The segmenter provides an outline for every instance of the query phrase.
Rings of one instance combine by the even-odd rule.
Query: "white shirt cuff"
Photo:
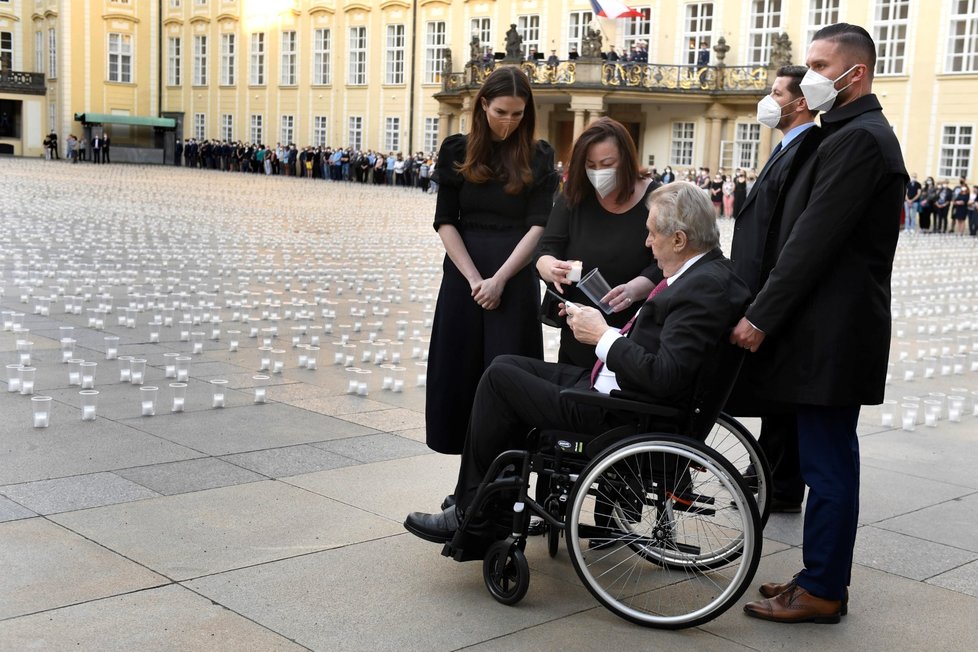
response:
[[[623,337],[617,329],[613,328],[609,328],[601,337],[598,342],[595,349],[597,358],[605,363],[607,362],[606,358],[612,345],[618,338]]]

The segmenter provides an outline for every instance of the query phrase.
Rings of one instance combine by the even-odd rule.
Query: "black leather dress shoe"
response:
[[[454,505],[439,513],[430,514],[415,512],[408,515],[404,523],[405,529],[415,535],[425,540],[437,543],[446,543],[453,538],[458,527],[459,521]]]
[[[441,504],[440,509],[444,510],[455,505],[456,503],[456,498],[454,494],[448,494],[444,499]]]

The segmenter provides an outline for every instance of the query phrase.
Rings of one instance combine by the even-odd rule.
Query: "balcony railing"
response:
[[[20,94],[42,95],[46,94],[45,77],[44,73],[36,73],[5,70],[0,71],[0,92]]]
[[[596,62],[591,64],[577,61],[562,61],[555,65],[545,63],[523,62],[519,65],[534,87],[569,87],[614,89],[655,92],[694,92],[715,94],[744,93],[754,94],[766,92],[769,87],[769,68],[761,66],[692,66],[643,63]],[[463,72],[453,72],[443,77],[443,90],[449,94],[479,87],[498,63],[469,62]],[[599,76],[586,82],[581,75],[583,65],[600,66]]]

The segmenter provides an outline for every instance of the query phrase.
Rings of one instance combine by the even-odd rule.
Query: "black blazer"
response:
[[[776,259],[776,247],[781,205],[785,190],[795,179],[801,164],[811,156],[821,141],[820,129],[816,126],[810,128],[795,138],[770,159],[762,170],[736,218],[730,258],[735,271],[747,285],[753,295],[759,291]]]
[[[850,406],[882,402],[890,339],[890,280],[907,178],[900,146],[875,95],[868,95],[822,115],[823,140],[814,155],[800,166],[796,180],[786,189],[777,242],[777,261],[745,316],[768,335],[760,347],[767,361],[766,384],[753,389],[765,398],[799,404]]]
[[[681,409],[686,406],[698,374],[721,340],[742,315],[750,297],[747,286],[735,275],[729,261],[716,248],[699,260],[672,284],[643,306],[630,333],[612,343],[607,358],[608,368],[614,372],[623,396],[643,400],[674,404]]]

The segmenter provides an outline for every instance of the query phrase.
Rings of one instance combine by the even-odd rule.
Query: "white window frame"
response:
[[[233,114],[221,114],[221,132],[220,136],[223,141],[232,142],[233,140],[233,134],[234,118]]]
[[[760,150],[761,125],[757,123],[737,123],[736,126],[733,158],[737,168],[749,170],[757,167],[759,148]]]
[[[642,13],[642,17],[633,17],[624,19],[622,52],[628,52],[638,41],[643,40],[648,43],[652,43],[652,6],[634,6],[633,9]]]
[[[874,19],[874,38],[877,48],[877,56],[876,75],[901,75],[906,73],[907,57],[907,40],[909,36],[910,23],[909,19],[910,7],[910,0],[876,0]]]
[[[517,16],[517,31],[522,39],[522,53],[525,59],[528,55],[531,47],[536,47],[537,51],[540,51],[540,14],[525,14]]]
[[[14,36],[15,32],[12,30],[0,30],[0,70],[14,70],[13,58],[15,46],[14,41]],[[4,47],[3,42],[7,41],[8,45]]]
[[[45,59],[44,38],[44,33],[41,29],[35,31],[34,45],[35,49],[34,54],[34,72],[39,73],[45,73],[44,64]]]
[[[48,29],[48,76],[50,79],[54,79],[58,77],[57,54],[57,37],[56,28],[52,27]]]
[[[349,116],[348,121],[348,143],[345,145],[355,150],[361,150],[363,142],[363,116]]]
[[[331,30],[328,28],[316,28],[313,34],[313,85],[321,85],[325,86],[331,84]]]
[[[366,26],[351,26],[348,32],[348,49],[349,57],[347,77],[347,86],[363,86],[367,84],[367,64],[368,38]]]
[[[585,36],[587,27],[594,18],[593,11],[589,10],[570,11],[568,15],[567,32],[567,46],[568,50],[575,49],[580,52],[582,48],[583,37]]]
[[[405,57],[406,37],[405,24],[386,24],[385,55],[385,73],[384,84],[389,85],[403,85],[405,81]]]
[[[485,16],[475,17],[470,20],[470,26],[469,39],[473,35],[477,36],[480,43],[480,50],[484,52],[487,46],[492,47],[494,43],[492,27],[492,21],[491,17]]]
[[[182,83],[182,37],[178,36],[170,36],[168,39],[167,52],[167,86],[180,86]]]
[[[401,152],[401,121],[399,116],[388,116],[385,118],[384,141],[384,151],[391,152]]]
[[[266,86],[266,80],[265,60],[266,54],[265,32],[256,32],[251,34],[250,41],[249,57],[250,61],[249,70],[249,85],[254,86]]]
[[[770,60],[773,42],[773,38],[783,31],[781,20],[783,13],[783,0],[750,0],[748,26],[746,65],[759,66],[766,66]]]
[[[711,2],[696,2],[688,3],[685,7],[683,28],[684,35],[681,44],[682,49],[681,60],[686,65],[696,65],[700,42],[706,41],[708,47],[712,48],[714,24],[716,12],[715,3]]]
[[[445,58],[445,53],[448,49],[447,42],[447,21],[426,21],[425,26],[425,47],[423,84],[440,84],[442,79],[442,69]]]
[[[948,27],[947,55],[945,67],[945,73],[953,74],[958,73],[971,73],[978,72],[978,0],[959,0],[951,3],[950,23]],[[968,2],[966,13],[958,13],[955,8],[960,2]]]
[[[237,43],[236,34],[232,33],[221,34],[221,49],[220,86],[232,86],[236,85],[236,65]]]
[[[670,149],[670,165],[677,168],[682,167],[689,167],[693,166],[693,159],[695,151],[695,140],[696,122],[677,121],[672,123],[672,129]]]
[[[250,142],[254,145],[264,144],[264,135],[263,131],[264,127],[263,118],[263,114],[252,114],[250,118]]]
[[[423,150],[426,154],[436,152],[438,148],[439,131],[440,126],[438,117],[425,117],[424,121],[423,142]]]
[[[133,83],[133,35],[111,32],[108,35],[108,47],[107,78],[109,82],[122,83]]]
[[[840,22],[841,10],[841,0],[809,0],[808,21],[807,38],[805,43],[810,43],[814,34],[820,29],[826,26]]]
[[[206,114],[199,112],[193,114],[193,128],[194,138],[198,140],[206,140]]]
[[[327,116],[316,115],[313,120],[313,127],[312,142],[314,146],[321,147],[326,147],[328,140],[328,121]]]
[[[279,142],[283,145],[289,145],[295,143],[295,116],[290,114],[282,114],[280,121],[280,127]]]
[[[193,59],[192,86],[208,86],[208,35],[204,34],[195,34],[193,38]]]
[[[975,145],[975,125],[956,123],[943,125],[938,168],[938,177],[955,180],[961,177],[970,178],[971,172],[971,162],[974,157]]]
[[[282,31],[281,38],[281,58],[280,85],[285,86],[293,86],[297,85],[298,75],[297,76],[298,42],[297,31],[293,30]]]

